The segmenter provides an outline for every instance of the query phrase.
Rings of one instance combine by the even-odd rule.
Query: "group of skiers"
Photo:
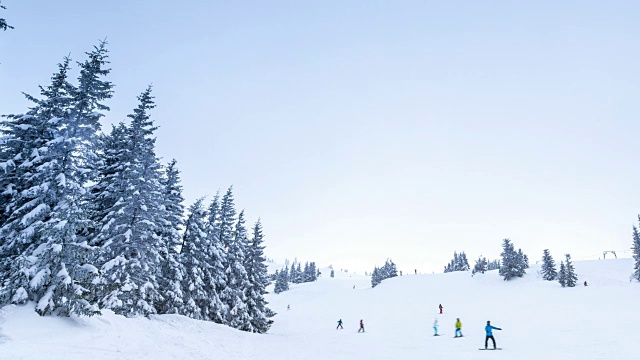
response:
[[[488,341],[491,340],[493,345],[493,350],[497,349],[495,339],[493,335],[493,330],[503,330],[500,328],[492,326],[490,321],[487,321],[485,328],[485,335],[486,333],[485,342],[485,349],[489,348],[488,347]],[[454,338],[464,337],[461,331],[462,323],[458,317],[455,324],[455,334]],[[434,336],[440,336],[438,333],[438,319],[436,318],[433,325],[434,332]],[[439,306],[440,315],[443,313],[443,308],[441,304]]]
[[[497,348],[495,339],[493,335],[493,330],[502,330],[501,328],[495,327],[491,325],[490,321],[487,321],[485,328],[485,349],[489,348],[488,347],[488,341],[491,340],[493,345],[494,350]],[[461,331],[462,325],[460,318],[457,318],[455,324],[455,334],[454,338],[458,338],[464,336]],[[438,333],[438,319],[436,318],[433,325],[434,332],[434,336],[440,336]],[[336,330],[340,329],[344,329],[342,319],[338,319]],[[365,332],[363,321],[361,318],[359,325],[360,325],[358,332]],[[441,304],[439,306],[440,314],[442,314],[443,308]]]
[[[361,318],[359,325],[360,326],[358,332],[365,332],[363,321]],[[343,323],[342,319],[339,319],[338,322],[338,326],[337,324],[336,330],[340,329],[344,329],[343,327]]]

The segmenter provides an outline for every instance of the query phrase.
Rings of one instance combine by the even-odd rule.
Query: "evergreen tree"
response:
[[[575,269],[571,261],[570,254],[566,254],[565,257],[566,257],[565,266],[565,283],[567,287],[575,287],[577,283],[578,278],[575,272]]]
[[[634,224],[633,229],[633,242],[632,247],[634,262],[634,269],[633,278],[640,282],[640,235],[637,228]],[[640,223],[640,214],[638,217]]]
[[[34,299],[35,295],[28,293],[30,280],[34,275],[34,265],[29,256],[44,240],[39,235],[55,201],[51,191],[47,191],[48,184],[54,181],[52,172],[43,171],[51,163],[55,161],[49,148],[57,131],[54,120],[66,116],[72,102],[73,86],[67,82],[70,59],[66,58],[58,67],[58,72],[53,75],[51,85],[46,88],[40,87],[42,100],[26,94],[26,98],[35,104],[26,114],[8,115],[8,120],[2,122],[3,141],[0,145],[0,166],[3,170],[0,174],[0,225],[0,284],[7,282],[5,287],[0,286],[0,306],[10,302],[20,304]]]
[[[287,266],[285,266],[285,268],[276,275],[276,280],[274,288],[274,293],[278,294],[285,291],[289,290],[289,282],[288,275],[289,271]]]
[[[156,313],[156,306],[161,300],[157,275],[161,274],[162,256],[166,250],[166,245],[161,236],[166,217],[162,200],[161,167],[155,153],[155,138],[153,134],[156,128],[147,112],[155,107],[150,86],[138,97],[139,105],[129,117],[131,122],[121,147],[125,148],[121,158],[113,166],[121,171],[114,173],[110,173],[105,177],[109,194],[118,198],[110,208],[102,210],[106,215],[98,221],[100,225],[96,243],[102,244],[104,265],[102,271],[106,284],[114,284],[102,296],[101,301],[105,308],[112,309],[115,313],[127,316],[148,315]]]
[[[13,29],[13,27],[9,25],[8,24],[4,18],[0,18],[0,30],[6,31],[8,29]],[[0,4],[0,9],[6,9],[6,7]]]
[[[377,267],[375,267],[373,271],[371,276],[371,280],[372,288],[373,288],[380,284],[382,280],[380,272],[380,269]]]
[[[477,272],[484,274],[488,269],[488,265],[487,260],[486,258],[481,256],[477,259],[471,274],[479,273]]]
[[[463,251],[460,256],[460,267],[459,271],[466,271],[470,270],[470,266],[465,252]]]
[[[245,267],[249,281],[249,287],[247,290],[247,301],[248,311],[251,321],[252,332],[265,333],[273,322],[270,318],[275,314],[267,308],[268,303],[263,297],[267,293],[266,287],[269,283],[267,271],[267,267],[265,263],[264,252],[262,226],[259,219],[254,226],[252,239],[247,248],[247,255],[245,259]]]
[[[295,278],[290,279],[290,282],[298,284],[304,282],[304,275],[300,261],[299,263],[298,261],[297,266],[295,273]]]
[[[185,231],[183,237],[181,256],[182,263],[184,267],[184,274],[182,287],[185,291],[183,299],[184,305],[180,310],[180,314],[196,319],[202,320],[210,318],[207,312],[209,302],[217,299],[210,299],[218,294],[212,293],[207,282],[208,275],[206,274],[209,260],[206,255],[208,244],[206,230],[206,222],[207,214],[203,206],[203,199],[198,199],[195,203],[190,206],[188,212],[188,216],[185,222]]]
[[[566,287],[567,285],[567,277],[566,270],[564,262],[561,261],[560,268],[558,275],[558,281],[562,287]]]
[[[293,264],[292,262],[289,275],[289,279],[290,278],[292,283],[297,283],[297,279],[296,264],[297,259],[294,259]]]
[[[158,307],[158,313],[165,314],[175,314],[179,313],[179,309],[184,305],[184,292],[182,285],[184,278],[184,270],[178,250],[182,242],[181,233],[183,223],[182,218],[184,211],[180,174],[175,160],[172,160],[165,168],[161,182],[163,191],[161,200],[165,211],[165,215],[161,230],[161,237],[164,242],[163,255],[163,261],[161,267],[161,274],[159,278],[162,299]]]
[[[33,198],[28,203],[30,209],[19,226],[10,231],[10,236],[28,236],[27,243],[16,264],[24,267],[16,269],[24,275],[16,277],[14,270],[9,275],[9,292],[14,292],[11,301],[19,303],[29,299],[37,302],[36,310],[40,315],[55,314],[66,316],[71,314],[90,315],[97,313],[94,284],[98,269],[90,263],[95,256],[95,249],[88,245],[84,235],[91,226],[85,206],[87,198],[86,184],[92,179],[93,173],[92,165],[97,162],[98,134],[102,112],[109,109],[101,102],[111,97],[112,84],[101,79],[109,73],[107,57],[106,43],[103,42],[88,54],[89,59],[78,65],[81,69],[77,88],[69,86],[67,82],[59,88],[64,89],[65,96],[60,96],[61,102],[54,109],[63,116],[49,119],[51,138],[42,149],[44,156],[39,158],[43,165],[37,166],[29,178],[32,183],[30,188],[23,187],[22,194]],[[31,279],[28,287],[15,288],[15,284],[24,284],[25,275]]]
[[[552,281],[556,279],[558,275],[555,267],[555,263],[548,249],[545,249],[543,252],[541,271],[543,276],[543,280]]]
[[[206,277],[207,291],[212,295],[211,300],[207,305],[207,310],[205,311],[207,318],[217,323],[225,323],[229,309],[222,299],[222,292],[226,289],[227,279],[225,264],[228,260],[226,249],[221,238],[221,204],[219,194],[216,193],[208,209],[208,216],[206,224],[206,257],[207,265]]]
[[[247,301],[245,291],[249,287],[249,283],[247,274],[243,264],[245,260],[244,250],[247,246],[248,238],[247,231],[245,227],[244,212],[240,213],[237,223],[232,231],[227,234],[224,223],[233,225],[235,218],[235,206],[233,200],[232,188],[230,188],[224,196],[221,205],[221,233],[222,243],[226,246],[227,254],[225,267],[226,281],[226,286],[221,295],[221,299],[229,310],[225,323],[234,328],[246,331],[251,331],[251,325],[246,302]]]
[[[502,264],[499,270],[501,276],[503,276],[504,280],[509,280],[515,277],[521,277],[525,274],[524,265],[524,259],[519,253],[515,251],[514,246],[510,239],[503,239],[503,252],[501,253],[502,259]]]

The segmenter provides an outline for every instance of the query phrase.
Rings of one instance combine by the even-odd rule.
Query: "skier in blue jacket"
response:
[[[486,336],[485,343],[485,349],[487,349],[488,344],[488,340],[491,339],[493,343],[493,348],[496,349],[496,343],[492,333],[492,330],[502,330],[501,328],[495,327],[491,325],[490,321],[487,321],[487,325],[485,327]]]

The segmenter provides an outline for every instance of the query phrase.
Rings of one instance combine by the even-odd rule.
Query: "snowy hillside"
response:
[[[630,282],[632,259],[574,262],[581,283],[588,280],[589,287],[562,288],[555,282],[545,282],[536,275],[537,266],[532,267],[524,278],[505,283],[495,271],[473,277],[463,272],[432,275],[410,275],[387,280],[374,289],[370,288],[369,278],[340,272],[332,280],[327,272],[315,283],[292,285],[290,290],[279,295],[269,295],[270,306],[278,313],[271,331],[265,335],[245,333],[227,327],[173,315],[154,316],[149,320],[144,318],[126,319],[109,313],[93,318],[71,318],[39,317],[31,308],[11,306],[0,309],[0,359],[96,359],[190,359],[427,359],[537,359],[547,358],[580,359],[632,359],[637,352],[635,331],[640,320],[635,304],[640,297],[640,284]],[[483,326],[487,319],[504,330],[493,333],[502,351],[477,351],[484,343]],[[462,320],[465,338],[453,339],[453,325],[457,316]],[[442,336],[433,338],[432,323],[438,316]],[[357,333],[359,319],[364,319],[366,334]],[[344,330],[335,330],[339,318],[344,320]],[[437,305],[444,305],[444,314],[437,315]]]

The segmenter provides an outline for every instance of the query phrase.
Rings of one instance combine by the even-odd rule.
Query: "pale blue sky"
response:
[[[2,13],[16,30],[0,33],[0,113],[22,112],[27,105],[19,92],[37,93],[37,84],[46,85],[58,62],[69,52],[76,61],[99,39],[109,38],[115,95],[105,124],[122,120],[136,104],[135,96],[153,82],[158,107],[153,113],[158,129],[158,155],[179,160],[187,201],[235,185],[237,201],[253,221],[260,215],[264,221],[269,256],[279,259],[296,256],[326,264],[367,270],[391,256],[404,270],[440,271],[455,250],[466,250],[471,259],[480,254],[498,257],[501,239],[508,236],[535,261],[547,246],[556,257],[567,251],[577,257],[630,248],[631,227],[640,208],[639,126],[640,60],[640,2],[632,1],[261,1],[156,1],[2,0],[8,9]]]

